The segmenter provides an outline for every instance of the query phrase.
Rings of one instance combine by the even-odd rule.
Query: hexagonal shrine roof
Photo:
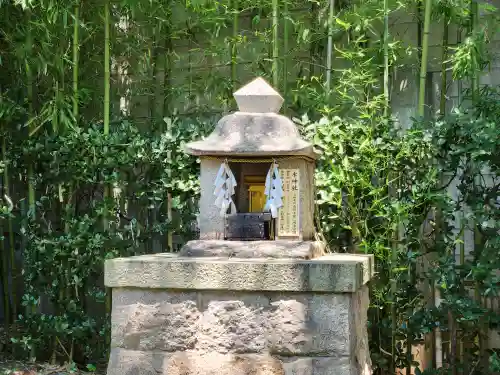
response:
[[[191,155],[236,156],[254,157],[259,156],[298,155],[316,158],[311,144],[302,139],[294,123],[288,118],[278,113],[284,101],[280,94],[273,89],[265,80],[259,77],[234,93],[239,111],[225,116],[218,122],[213,132],[205,139],[186,144],[186,151]]]

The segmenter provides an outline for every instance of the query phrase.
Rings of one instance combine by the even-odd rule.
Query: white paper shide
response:
[[[215,202],[215,206],[220,209],[220,217],[225,217],[228,213],[228,209],[230,214],[236,214],[236,207],[232,198],[235,193],[235,189],[237,185],[236,179],[231,171],[227,162],[223,162],[220,167],[214,184],[215,188],[214,190]]]
[[[283,189],[279,171],[277,163],[273,163],[266,177],[265,186],[265,193],[267,197],[266,203],[264,209],[265,213],[266,212],[270,211],[273,218],[278,218],[278,210],[283,204],[282,200],[283,194]]]

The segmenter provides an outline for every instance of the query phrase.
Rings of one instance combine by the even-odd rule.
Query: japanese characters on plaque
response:
[[[278,237],[294,237],[299,236],[299,194],[300,178],[299,169],[280,169],[280,177],[282,181],[283,191],[283,199],[282,197],[283,205],[279,210],[278,225]]]

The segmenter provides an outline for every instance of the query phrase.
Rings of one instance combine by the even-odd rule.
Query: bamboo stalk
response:
[[[396,228],[398,229],[393,234],[389,269],[390,289],[390,300],[391,304],[390,308],[391,314],[391,347],[390,374],[395,374],[395,370],[396,364],[394,359],[396,358],[396,353],[397,315],[396,299],[397,289],[397,283],[396,274],[394,270],[397,266],[398,258],[399,240],[400,242],[399,233],[400,225],[398,221]],[[389,9],[388,0],[384,0],[383,4],[384,18],[384,31],[383,35],[384,59],[384,76],[383,80],[384,88],[384,117],[385,121],[388,121],[389,108],[390,103],[389,90],[389,55],[388,51],[389,33]],[[397,183],[392,189],[393,198],[397,198]]]
[[[412,371],[413,353],[412,355],[413,345],[413,339],[411,335],[412,333],[410,329],[409,321],[407,321],[408,329],[406,347],[406,360],[407,364],[406,371],[406,375],[411,375]],[[416,280],[416,272],[414,268],[414,265],[410,265],[408,272],[409,275],[410,285],[415,285],[417,281]],[[413,313],[413,308],[410,306],[408,309],[408,317]]]
[[[423,27],[422,18],[422,1],[424,0],[417,0],[416,8],[415,10],[416,14],[417,36],[417,61],[420,63],[422,60],[422,31]],[[417,79],[417,91],[416,89],[417,99],[418,99],[419,92],[420,88],[420,81],[421,80]]]
[[[172,222],[173,217],[172,214],[172,196],[170,192],[168,192],[167,195],[167,218],[170,225]],[[169,251],[173,251],[173,234],[172,230],[169,229],[167,233],[167,243],[168,249]],[[170,134],[172,130],[172,121],[167,122],[167,132]],[[170,148],[167,152],[167,157],[169,165],[171,165],[171,152]],[[172,171],[171,168],[169,168],[168,172],[168,176],[170,179],[172,175]]]
[[[419,91],[417,109],[417,116],[421,118],[425,117],[426,86],[428,58],[430,27],[432,11],[432,0],[422,0],[425,1],[423,30],[420,73],[419,78]],[[411,369],[413,342],[410,331],[408,331],[406,347],[407,355],[407,363],[406,374],[411,375]],[[411,285],[416,279],[414,265],[410,265],[408,272]],[[432,285],[431,289],[434,293],[434,285]],[[434,345],[434,340],[432,340],[431,346]]]
[[[105,0],[104,3],[104,71],[104,106],[103,127],[103,131],[104,135],[109,135],[110,119],[110,49],[110,17],[109,0]],[[110,188],[106,185],[104,188],[104,200],[110,196]],[[104,225],[106,230],[108,225],[107,218],[105,218]]]
[[[188,64],[187,68],[188,74],[188,81],[189,79],[188,86],[188,97],[191,101],[192,99],[193,86],[192,61],[192,57],[191,53],[193,44],[193,39],[191,33],[190,33],[188,41],[189,48],[188,57]],[[189,104],[186,100],[185,107],[186,110],[189,106]],[[229,104],[228,100],[225,104],[226,109]]]
[[[283,108],[285,115],[287,112],[286,100],[288,87],[287,83],[288,79],[288,67],[289,39],[289,7],[288,0],[284,0],[283,7],[284,5],[284,18],[283,23],[284,27],[283,32],[283,63],[282,62],[283,68],[283,96],[285,99],[285,104]]]
[[[4,232],[3,223],[0,223],[0,236],[1,234],[0,243],[0,248],[1,252],[0,257],[0,262],[2,277],[2,297],[4,306],[3,310],[4,314],[4,319],[5,331],[9,332],[11,312],[10,310],[9,289],[9,280],[8,282],[9,270],[7,261],[4,237]]]
[[[78,92],[79,82],[79,57],[80,39],[79,35],[80,19],[80,0],[76,0],[74,7],[74,16],[72,46],[72,71],[73,75],[72,84],[73,105],[72,112],[74,118],[75,124],[79,123],[78,117],[79,113],[79,96]],[[65,217],[64,230],[65,234],[68,235],[70,230],[68,220],[68,214],[71,209],[73,190],[73,185],[70,184],[67,194],[67,200],[65,205],[64,202],[64,198],[60,203],[65,206],[64,219]],[[72,337],[70,345],[70,351],[68,360],[71,364],[73,362],[74,344],[74,340]],[[71,299],[72,290],[66,287],[67,298]],[[69,284],[69,280],[65,280],[68,286]],[[66,273],[66,279],[70,276]],[[76,293],[76,297],[78,298],[78,293]],[[70,213],[74,215],[74,211]]]
[[[78,0],[74,8],[74,15],[73,44],[72,42],[73,50],[73,115],[77,124],[78,122],[79,105],[78,86],[79,62],[79,49],[80,45],[79,38],[79,24],[80,4]]]
[[[397,342],[396,338],[397,326],[397,313],[396,300],[395,296],[397,292],[397,283],[396,276],[393,270],[396,268],[397,264],[398,256],[397,252],[398,240],[397,235],[395,232],[393,241],[390,261],[389,274],[390,283],[391,319],[391,354],[389,374],[395,374],[395,363],[394,358],[396,358],[396,346]]]
[[[309,44],[309,56],[310,60],[309,65],[309,78],[312,78],[315,74],[315,67],[316,63],[315,59],[316,55],[316,43],[317,42],[313,41]],[[310,10],[311,20],[310,18],[311,26],[311,30],[315,30],[317,26],[317,12],[318,6],[316,2],[312,1],[311,2],[311,6]]]
[[[353,253],[359,253],[359,245],[361,241],[361,235],[359,227],[359,223],[358,220],[360,216],[358,210],[357,211],[356,193],[354,189],[350,189],[347,194],[346,200],[348,212],[350,212],[351,240],[350,246]]]
[[[435,357],[433,367],[440,368],[443,366],[443,333],[438,326],[434,331],[433,349],[433,353]],[[435,307],[438,308],[440,307],[442,301],[441,294],[440,290],[433,284],[429,285],[432,289],[434,296],[433,301],[432,301]],[[449,320],[450,328],[452,323]],[[450,315],[451,311],[448,312]]]
[[[431,360],[432,364],[431,367],[439,368],[443,367],[443,361],[444,357],[443,348],[443,342],[447,342],[445,335],[447,334],[452,341],[454,333],[456,337],[455,327],[452,321],[448,320],[449,333],[444,332],[438,327],[435,328],[429,338],[429,352],[433,354]],[[442,48],[441,71],[440,104],[440,116],[444,116],[446,111],[447,76],[448,45],[449,31],[449,25],[448,10],[445,10],[443,20],[443,33]],[[432,292],[434,296],[431,303],[433,303],[435,307],[439,307],[441,303],[441,293],[433,282],[430,286]],[[435,209],[437,228],[442,225],[441,210]],[[451,309],[448,312],[448,318],[452,318],[453,316]],[[451,353],[450,359],[454,359],[454,353]],[[439,233],[441,231],[437,230],[435,231]]]
[[[484,316],[480,316],[478,320],[477,335],[479,350],[479,358],[478,362],[483,368],[487,368],[488,361],[487,348],[488,350],[487,343],[488,328]],[[483,237],[478,228],[476,223],[474,230],[474,251],[478,253],[482,252],[483,246],[484,248]],[[483,300],[481,293],[480,281],[474,281],[474,297],[479,307],[482,308],[484,307]]]
[[[8,335],[10,326],[10,303],[5,303],[6,295],[8,301],[8,264],[6,267],[7,259],[6,260],[7,254],[4,247],[4,237],[3,239],[4,232],[2,223],[0,220],[0,229],[2,236],[2,244],[0,258],[0,269],[2,280],[2,292],[4,304],[3,312],[4,316],[5,331]],[[4,192],[6,181],[8,184],[7,158],[6,160],[6,138],[7,134],[5,126],[2,141],[2,156],[4,167],[4,180],[3,178]],[[0,106],[2,103],[2,88],[0,85]],[[11,254],[10,256],[11,260],[12,258]],[[6,179],[6,175],[7,177],[7,182]]]
[[[150,77],[150,83],[152,90],[149,103],[150,107],[150,117],[151,121],[154,125],[154,132],[162,131],[163,129],[162,113],[163,109],[163,102],[160,107],[158,99],[156,95],[161,84],[161,83],[158,79],[158,67],[160,63],[160,51],[159,46],[161,38],[161,20],[158,20],[153,26],[153,30],[149,46],[149,64],[151,76]],[[124,207],[127,206],[126,200],[127,192],[126,186],[120,187],[122,193],[119,199],[120,209],[124,213]],[[148,213],[148,217],[150,215],[152,223],[156,223],[158,219],[159,205],[155,204]],[[156,234],[151,236],[150,245],[153,253],[158,248],[159,242],[158,236]],[[170,234],[167,230],[167,239]]]
[[[272,51],[273,49],[272,58],[272,63],[273,83],[274,87],[278,88],[279,80],[279,75],[278,71],[279,67],[279,40],[278,42],[279,34],[279,7],[278,0],[272,0],[272,36],[273,34],[272,43]]]
[[[478,5],[476,0],[471,0],[470,6],[471,28],[471,37],[474,37],[475,32],[477,31],[478,17]],[[473,105],[477,103],[479,88],[479,73],[473,64],[474,71],[471,76],[471,93]]]
[[[104,129],[104,134],[107,135],[109,134],[110,119],[110,17],[109,0],[104,0],[104,30],[105,34],[104,39],[104,101],[104,118],[103,123]]]
[[[109,135],[110,119],[110,9],[109,0],[104,0],[104,34],[105,32],[104,41],[104,108],[103,131],[105,135]],[[105,305],[106,317],[109,321],[111,312],[111,288],[106,288],[106,296]],[[107,199],[110,195],[110,188],[106,185],[104,188],[104,199]],[[109,333],[106,337],[106,347],[109,347],[110,341],[110,337]],[[104,229],[107,230],[108,226],[107,213],[104,222]]]
[[[448,309],[448,315],[450,342],[450,359],[449,363],[452,375],[458,375],[457,356],[457,332],[454,315],[451,309]]]
[[[11,297],[12,295],[12,322],[16,321],[17,315],[17,302],[18,304],[17,289],[18,285],[17,278],[17,268],[15,256],[15,244],[13,228],[12,216],[9,215],[7,223],[8,227],[10,258],[10,267],[12,278],[11,282],[12,288]],[[7,157],[7,150],[6,133],[3,138],[2,153],[2,157],[5,165],[4,170],[4,180],[3,184],[4,190],[4,195],[10,199],[10,184],[9,171]]]
[[[447,83],[447,67],[448,53],[449,31],[449,17],[446,10],[443,22],[443,33],[442,52],[441,75],[441,82],[440,105],[440,115],[444,117],[446,110],[446,105]]]
[[[483,367],[487,366],[487,348],[487,327],[485,327],[485,322],[484,317],[479,317],[479,324],[477,334],[478,334],[479,352],[479,362]],[[471,87],[472,105],[476,106],[478,101],[479,93],[479,77],[480,73],[474,63],[473,68],[474,70],[471,75]],[[477,30],[479,20],[478,15],[478,5],[477,0],[471,0],[470,6],[471,28],[471,37],[474,38]],[[476,223],[474,230],[474,251],[477,252],[479,247],[483,247],[483,239]],[[483,307],[479,282],[474,283],[475,298],[479,306]]]
[[[33,89],[33,78],[29,60],[31,56],[32,50],[32,44],[31,15],[31,11],[28,9],[26,13],[28,21],[28,27],[26,40],[27,48],[27,60],[25,65],[26,69],[27,83],[28,110],[28,114],[31,118],[34,114],[33,101],[34,100]],[[33,166],[29,164],[28,171],[28,201],[29,213],[34,217],[36,208],[35,203],[36,198],[35,194],[33,170]],[[31,122],[29,128],[29,133],[30,135],[35,128],[34,122]]]
[[[59,68],[59,76],[55,83],[55,94],[56,116],[53,116],[52,121],[52,130],[55,137],[59,132],[59,114],[61,99],[60,84],[63,85],[64,79],[64,65],[63,61],[64,47],[62,42],[65,38],[61,37],[57,54],[57,61],[60,63],[55,66]],[[59,280],[59,299],[55,306],[55,315],[62,315],[62,310],[59,304],[63,303],[68,283],[67,283],[63,274],[61,274]],[[60,182],[57,187],[58,189],[58,195],[59,201],[54,202],[57,208],[57,216],[62,218],[63,194],[63,186]],[[52,345],[51,363],[56,365],[58,343],[60,339],[59,335],[55,335]],[[65,260],[61,259],[62,269],[66,269],[65,264]]]
[[[162,117],[166,117],[170,110],[171,88],[172,60],[171,61],[172,45],[172,29],[171,25],[172,19],[171,4],[171,0],[167,0],[167,6],[169,10],[167,15],[165,35],[164,43],[165,57],[163,84],[164,97],[163,104],[163,108]],[[161,130],[163,131],[164,123],[165,122],[161,121],[162,126]]]
[[[400,225],[398,221],[396,228],[399,228],[392,233],[391,246],[391,252],[389,260],[389,273],[390,291],[389,300],[391,304],[390,306],[391,322],[391,358],[389,364],[389,374],[396,374],[396,364],[395,360],[397,353],[396,354],[397,338],[397,328],[398,324],[396,300],[397,288],[397,275],[395,271],[398,261],[399,239],[399,229]],[[389,173],[389,181],[394,180],[393,186],[390,186],[390,193],[393,199],[397,197],[397,182]]]
[[[30,64],[30,60],[32,53],[33,46],[31,24],[32,15],[29,7],[26,12],[27,24],[27,30],[26,41],[27,53],[25,65],[26,70],[27,86],[28,111],[28,115],[31,119],[34,115],[34,104],[33,85],[33,77]],[[27,216],[34,218],[36,217],[36,198],[34,182],[34,177],[33,164],[28,164],[28,205]],[[30,359],[34,360],[36,356],[36,348],[33,344],[30,350]],[[35,314],[37,307],[33,306],[28,308],[28,313]],[[30,135],[35,128],[34,122],[31,122],[28,129]]]
[[[55,95],[56,111],[56,116],[53,116],[52,121],[52,130],[54,135],[58,134],[59,128],[59,114],[58,109],[59,111],[60,95],[59,82],[57,79],[55,82]],[[61,197],[61,186],[59,183],[59,197]],[[62,58],[62,56],[59,57]]]
[[[332,67],[333,43],[333,28],[334,18],[335,4],[335,0],[329,0],[329,13],[328,30],[327,53],[326,87],[327,96],[330,96],[331,83]]]
[[[157,29],[160,21],[158,21],[152,25],[152,32],[149,36],[148,45],[148,66],[150,77],[149,76],[151,90],[149,93],[149,111],[150,121],[154,121],[155,125],[157,117],[156,114],[155,96],[156,90],[156,77],[157,71],[158,53],[158,49],[156,45],[159,33]]]
[[[429,38],[430,32],[430,28],[432,9],[432,0],[425,0],[424,28],[423,30],[422,53],[421,65],[420,70],[420,84],[419,88],[418,109],[417,113],[419,117],[424,117],[425,113],[426,86],[425,81],[426,83],[428,60]]]
[[[172,19],[171,4],[171,0],[168,0],[167,6],[169,10],[167,18],[167,27],[164,45],[165,45],[165,57],[164,76],[164,83],[163,81],[164,92],[171,89],[172,62],[171,57],[173,47],[172,42],[172,29],[171,25]],[[166,116],[170,110],[170,106],[171,90],[168,94],[164,94],[163,111],[163,116]],[[172,217],[172,196],[170,192],[167,192],[167,218],[171,223]],[[171,230],[167,230],[167,249],[172,252],[173,249],[173,234]],[[170,131],[170,121],[167,125],[167,131]],[[162,132],[165,124],[162,120]],[[170,151],[167,156],[170,161]],[[232,82],[234,88],[234,78]],[[169,175],[172,173],[169,170]]]
[[[11,207],[9,209],[9,214],[7,220],[8,230],[9,250],[8,254],[5,248],[2,254],[3,259],[2,266],[5,264],[7,268],[7,273],[2,275],[3,282],[5,282],[5,276],[8,283],[8,276],[9,266],[10,264],[12,293],[12,303],[4,307],[4,313],[6,328],[6,332],[9,332],[9,322],[15,322],[17,315],[17,270],[15,258],[15,247],[12,220],[12,216],[10,215]],[[7,127],[3,125],[2,150],[2,158],[4,166],[3,175],[3,196],[7,204],[11,206],[9,170],[9,165],[7,155]],[[10,295],[7,282],[7,289],[3,291],[5,292],[9,298]],[[0,95],[0,105],[2,101],[2,97]],[[2,236],[4,232],[2,226]],[[0,86],[0,94],[2,89]],[[0,270],[4,271],[1,267]]]
[[[239,4],[238,0],[233,0],[232,9],[233,7],[233,28],[232,32],[231,53],[231,75],[232,89],[235,90],[237,83],[237,42],[239,26]]]
[[[389,51],[388,47],[389,39],[389,15],[388,0],[384,0],[384,36],[383,40],[384,46],[384,98],[385,102],[384,111],[384,117],[387,119],[389,108],[389,100],[390,102],[389,93]]]

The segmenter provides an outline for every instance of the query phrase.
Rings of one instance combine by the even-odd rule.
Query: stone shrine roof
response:
[[[218,122],[213,132],[205,139],[186,144],[186,150],[189,154],[201,156],[242,156],[253,157],[260,156],[299,155],[315,158],[312,144],[302,139],[294,123],[288,118],[277,113],[283,104],[283,98],[263,79],[259,77],[233,94],[240,110],[225,116]]]

